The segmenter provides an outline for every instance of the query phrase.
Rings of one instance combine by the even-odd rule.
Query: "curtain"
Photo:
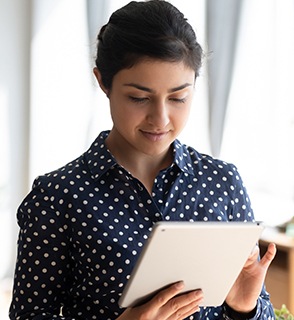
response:
[[[15,219],[7,219],[11,214],[12,208],[16,208],[27,190],[29,159],[29,106],[30,98],[29,94],[30,88],[29,84],[30,68],[30,27],[31,3],[27,2],[14,0],[4,1],[0,1],[0,21],[1,25],[0,32],[1,51],[0,55],[0,101],[1,123],[1,145],[0,214],[0,221],[2,226],[0,239],[1,253],[3,255],[0,267],[1,276],[11,276],[13,272],[13,267],[15,256],[15,250],[16,226]]]
[[[284,223],[294,217],[294,168],[293,164],[294,152],[294,94],[293,85],[294,63],[294,39],[293,35],[294,25],[294,0],[245,0],[243,5],[236,60],[227,111],[226,124],[224,129],[222,146],[220,156],[228,161],[234,162],[238,167],[244,179],[251,198],[256,218],[272,226]]]
[[[228,102],[229,97],[234,66],[236,48],[238,36],[241,8],[242,10],[242,0],[224,0],[220,1],[206,0],[206,7],[207,45],[208,55],[208,85],[209,107],[209,127],[211,151],[214,156],[219,156],[221,149],[222,140]]]
[[[30,107],[30,173],[29,178],[31,182],[38,175],[52,170],[77,157],[82,149],[86,147],[91,136],[91,117],[95,111],[93,102],[95,85],[92,73],[92,66],[90,60],[90,47],[88,35],[87,12],[87,1],[55,0],[33,0],[31,52],[31,69],[30,82],[31,86]]]
[[[96,44],[96,39],[99,31],[102,25],[106,24],[108,19],[108,14],[110,11],[110,2],[112,1],[102,0],[87,0],[87,18],[88,32],[90,43],[91,44]],[[95,52],[96,51],[92,50],[94,56]]]

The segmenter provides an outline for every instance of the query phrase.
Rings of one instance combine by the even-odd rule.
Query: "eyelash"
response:
[[[147,98],[141,98],[130,96],[129,99],[134,102],[137,103],[143,103],[147,100],[149,99]]]
[[[170,100],[177,103],[185,103],[186,102],[186,98],[180,98],[182,99],[177,98],[174,98],[170,99]]]
[[[139,104],[142,103],[143,103],[149,99],[147,98],[142,98],[130,96],[129,95],[129,99],[134,102]],[[175,103],[185,103],[186,101],[186,97],[184,98],[179,99],[177,98],[170,98],[171,101]]]

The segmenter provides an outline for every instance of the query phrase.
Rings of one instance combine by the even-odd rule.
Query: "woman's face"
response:
[[[121,70],[114,76],[111,90],[102,89],[108,94],[110,102],[110,109],[113,122],[113,127],[111,132],[112,140],[119,141],[121,147],[125,146],[125,150],[143,153],[147,155],[156,155],[165,154],[168,150],[171,144],[177,137],[184,127],[188,118],[194,90],[195,76],[195,71],[185,66],[183,62],[176,63],[157,60],[143,60],[135,65],[131,68]]]

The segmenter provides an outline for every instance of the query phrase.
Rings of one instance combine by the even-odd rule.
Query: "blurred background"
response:
[[[0,252],[1,256],[0,273],[0,319],[7,319],[7,307],[10,298],[16,251],[17,232],[16,211],[22,199],[29,191],[35,177],[59,167],[75,158],[85,151],[101,130],[111,129],[108,102],[95,82],[92,72],[95,57],[96,37],[101,26],[107,22],[111,12],[129,2],[121,0],[0,0],[0,149],[1,155],[0,178]],[[237,165],[251,198],[256,218],[271,226],[283,224],[294,216],[294,93],[293,77],[294,71],[294,0],[201,0],[191,1],[171,0],[185,15],[196,32],[198,40],[207,54],[196,87],[196,93],[190,119],[179,140],[195,147],[199,152],[207,153]]]

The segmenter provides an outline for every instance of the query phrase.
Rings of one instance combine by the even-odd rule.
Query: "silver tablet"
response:
[[[247,222],[160,222],[155,224],[149,237],[141,253],[129,280],[126,285],[119,301],[120,307],[132,307],[146,302],[161,289],[182,279],[185,284],[185,292],[201,288],[204,294],[204,300],[202,306],[218,306],[222,304],[250,254],[257,243],[263,229],[261,223]]]

